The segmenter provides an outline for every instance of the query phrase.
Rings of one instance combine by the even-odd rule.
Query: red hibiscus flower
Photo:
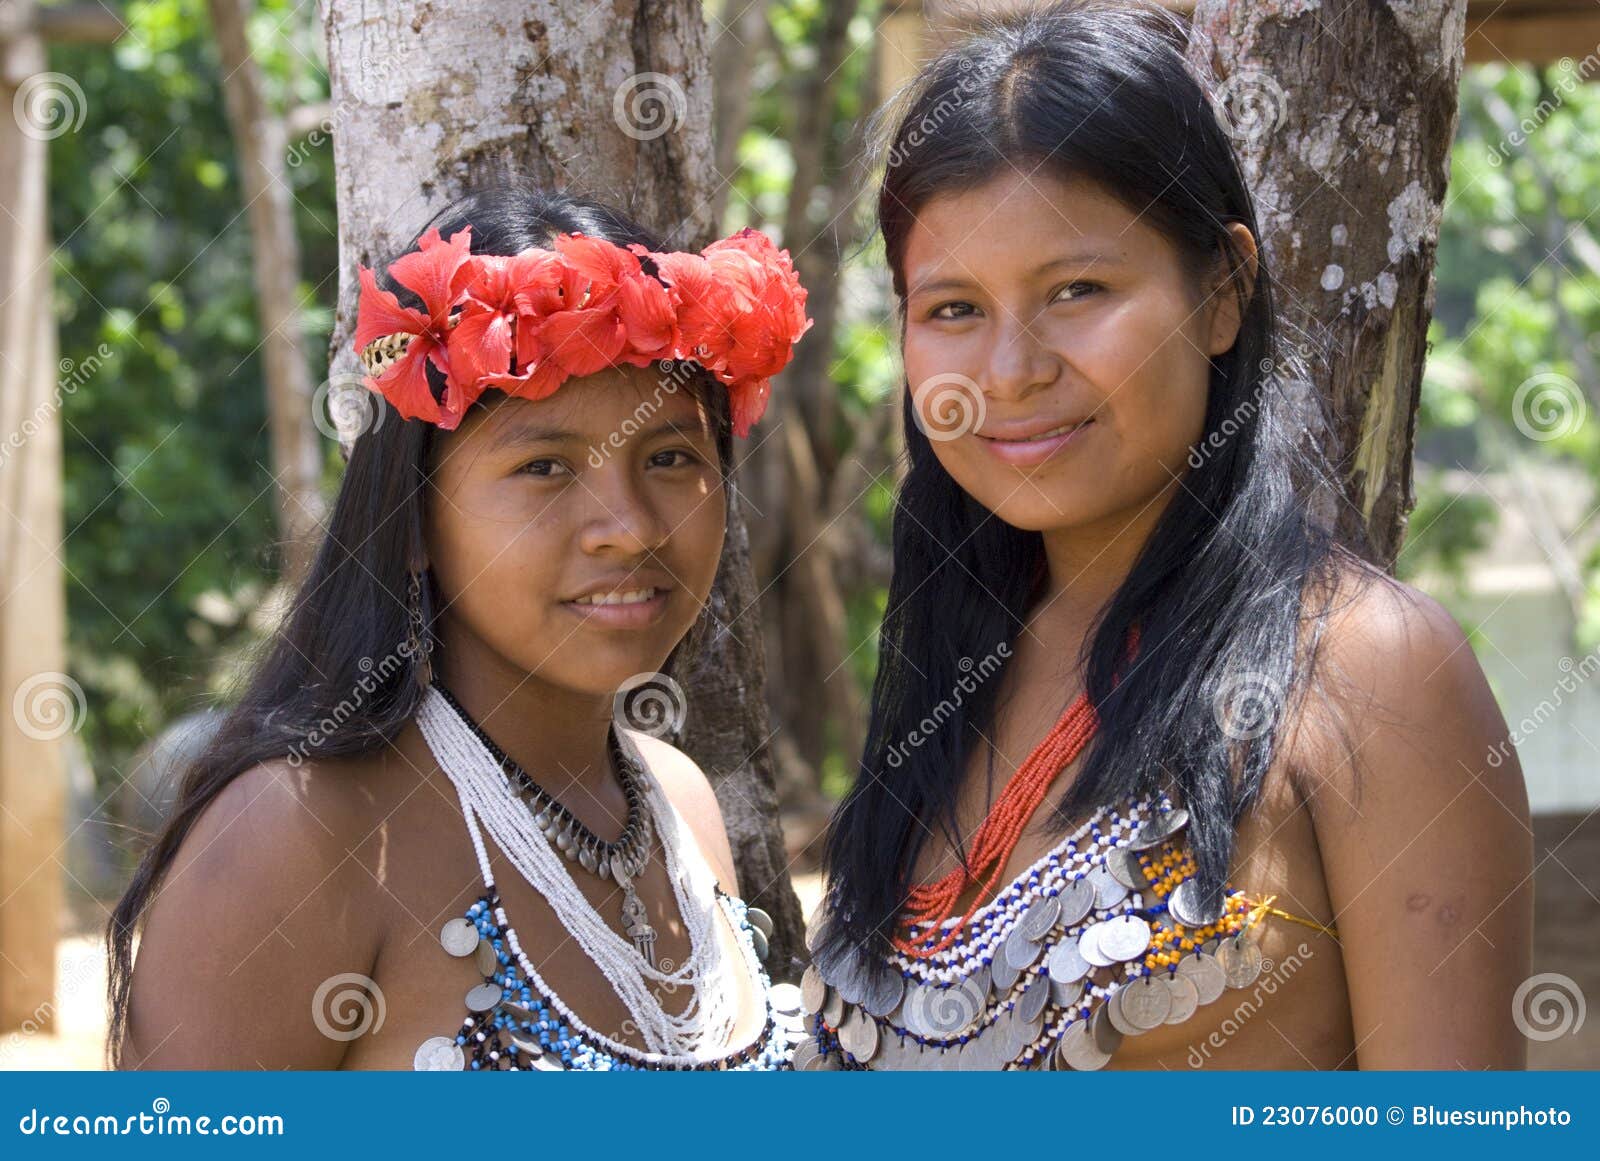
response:
[[[452,377],[447,347],[450,336],[450,311],[457,305],[474,270],[468,265],[471,227],[463,227],[446,241],[432,228],[419,240],[419,249],[397,259],[388,269],[394,280],[416,294],[424,304],[424,310],[402,307],[394,294],[378,287],[374,273],[364,266],[358,271],[361,285],[354,345],[358,353],[376,338],[395,333],[412,334],[404,356],[380,376],[363,379],[366,386],[384,395],[406,419],[418,418],[450,431],[459,424],[465,405],[460,403],[460,385],[451,390]],[[446,376],[447,385],[444,408],[434,400],[425,371],[428,360]]]

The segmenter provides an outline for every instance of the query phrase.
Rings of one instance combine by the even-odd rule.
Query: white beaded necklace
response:
[[[720,1053],[735,1025],[734,990],[721,944],[714,929],[716,879],[699,853],[684,821],[669,801],[623,729],[616,728],[618,739],[639,770],[645,805],[655,819],[665,855],[666,868],[692,947],[686,961],[670,972],[649,963],[632,942],[615,932],[590,904],[508,780],[503,769],[448,701],[431,686],[424,695],[415,717],[435,757],[456,788],[486,883],[492,882],[487,853],[477,826],[479,817],[504,856],[549,903],[558,920],[613,987],[651,1052],[696,1055]],[[661,1008],[654,985],[670,995],[681,987],[691,988],[691,1000],[683,1012],[674,1015]]]

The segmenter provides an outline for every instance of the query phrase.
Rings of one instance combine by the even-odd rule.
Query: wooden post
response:
[[[76,6],[48,14],[29,0],[15,0],[0,10],[0,393],[0,1030],[50,1031],[54,1026],[55,954],[64,901],[59,855],[64,844],[65,778],[62,738],[82,724],[84,713],[83,691],[66,675],[62,534],[62,477],[59,411],[63,397],[79,384],[79,367],[57,362],[48,220],[47,153],[49,139],[76,128],[85,112],[76,83],[48,72],[45,43],[55,33],[72,40],[110,40],[121,30],[121,22],[102,9],[102,20]]]

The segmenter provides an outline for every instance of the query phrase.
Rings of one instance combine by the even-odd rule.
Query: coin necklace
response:
[[[546,899],[562,929],[571,936],[616,992],[651,1052],[699,1054],[703,1046],[725,1044],[737,1019],[730,971],[715,929],[717,880],[697,850],[691,833],[621,729],[616,733],[638,770],[644,806],[654,817],[662,842],[666,869],[690,943],[690,953],[671,972],[660,969],[633,942],[614,931],[577,886],[562,859],[495,758],[459,711],[433,686],[428,687],[416,712],[416,720],[440,767],[454,785],[483,870],[488,873],[487,855],[479,831],[479,820],[511,864]],[[657,997],[680,988],[690,989],[690,1000],[681,1013],[665,1012]]]
[[[624,891],[622,911],[625,931],[648,962],[655,964],[654,948],[656,933],[634,885],[648,863],[652,836],[650,817],[643,809],[638,770],[619,744],[614,731],[608,737],[608,751],[625,796],[628,817],[621,837],[613,843],[599,838],[563,804],[539,784],[489,736],[442,683],[434,682],[434,687],[495,759],[511,781],[518,787],[545,836],[568,858],[602,879],[614,879]]]

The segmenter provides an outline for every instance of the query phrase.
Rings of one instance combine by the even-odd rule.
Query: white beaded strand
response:
[[[715,929],[715,877],[694,846],[693,837],[622,729],[616,731],[640,771],[643,796],[660,832],[668,874],[692,947],[687,959],[670,972],[651,965],[631,942],[610,928],[579,889],[561,858],[535,823],[525,801],[516,795],[500,765],[446,700],[430,687],[417,711],[417,721],[441,767],[456,787],[487,884],[492,884],[486,849],[478,832],[478,816],[504,855],[551,906],[558,919],[615,990],[651,1052],[700,1057],[708,1044],[719,1054],[736,1021],[726,959]],[[691,1000],[683,1012],[671,1015],[661,1007],[652,984],[691,988]],[[530,979],[549,992],[517,948],[518,959]]]

